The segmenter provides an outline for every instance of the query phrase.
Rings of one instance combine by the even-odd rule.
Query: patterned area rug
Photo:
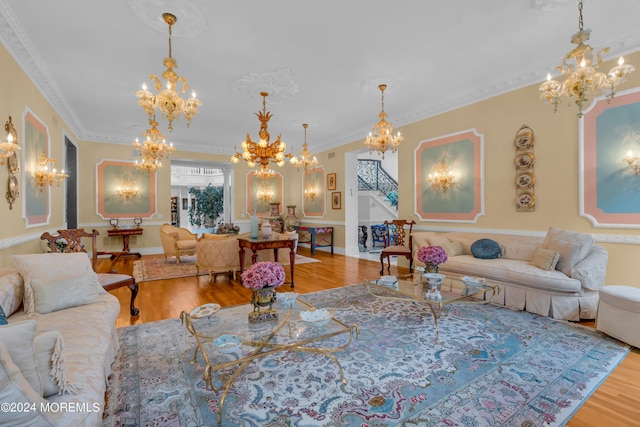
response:
[[[165,263],[164,258],[151,258],[138,260],[134,260],[133,275],[138,283],[145,281],[150,281],[176,278],[194,276],[196,275],[195,256],[182,256],[180,264],[176,264],[175,259],[170,259]],[[321,261],[315,259],[296,254],[295,263],[296,265]],[[208,272],[200,270],[200,275],[206,275]]]
[[[317,307],[331,307],[342,322],[360,325],[360,335],[347,350],[335,354],[342,365],[348,384],[341,384],[334,364],[319,355],[281,352],[255,361],[234,381],[224,406],[222,426],[412,426],[562,426],[629,352],[629,347],[593,329],[496,306],[461,303],[449,306],[440,323],[439,343],[435,345],[433,319],[422,303],[376,299],[367,293],[363,284],[337,289],[302,295],[303,299]],[[216,426],[220,393],[206,390],[202,380],[203,360],[189,364],[196,342],[177,319],[118,329],[122,344],[108,387],[108,401],[104,421],[104,426],[127,425]],[[246,316],[251,307],[245,305],[222,309],[216,316]]]

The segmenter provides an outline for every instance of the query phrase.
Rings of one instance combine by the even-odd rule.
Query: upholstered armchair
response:
[[[239,257],[239,247],[237,238],[240,236],[224,234],[217,235],[204,233],[202,237],[196,241],[196,263],[197,275],[199,275],[201,270],[209,272],[209,281],[212,281],[214,276],[218,274],[227,274],[232,275],[234,280],[236,279],[236,272],[240,270]],[[251,258],[246,256],[244,265],[248,267],[251,263]],[[240,235],[243,237],[248,237],[248,235]]]
[[[197,275],[199,275],[201,270],[209,272],[209,281],[212,281],[215,275],[220,274],[227,274],[232,275],[234,280],[236,279],[236,272],[240,270],[238,238],[249,238],[249,233],[238,235],[213,234],[203,233],[202,237],[197,240],[196,245],[196,263]],[[257,251],[258,257],[258,261],[274,261],[274,256],[273,250],[269,249]],[[289,264],[289,248],[278,249],[278,261],[283,264]],[[251,251],[247,251],[244,260],[244,269],[248,268],[251,264]],[[280,234],[282,239],[291,237]]]
[[[176,265],[180,263],[180,256],[191,255],[196,255],[196,246],[197,236],[186,229],[167,224],[163,224],[160,229],[160,235],[164,254],[165,262],[167,262],[168,257],[175,257],[176,261]]]

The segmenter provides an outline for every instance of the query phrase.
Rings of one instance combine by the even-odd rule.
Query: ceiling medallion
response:
[[[297,94],[298,88],[294,78],[294,72],[289,68],[277,68],[273,72],[261,73],[250,73],[243,76],[234,81],[230,84],[230,88],[233,95],[242,103],[255,103],[255,93],[268,92],[271,104],[277,104],[291,98]]]
[[[166,34],[166,25],[164,19],[159,19],[166,10],[171,10],[176,16],[180,16],[181,25],[175,28],[173,35],[177,37],[194,37],[205,31],[208,27],[204,14],[194,0],[182,0],[179,2],[172,0],[129,0],[128,3],[136,15],[146,26],[159,33]]]

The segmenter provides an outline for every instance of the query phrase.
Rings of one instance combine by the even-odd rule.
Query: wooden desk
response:
[[[109,272],[114,273],[116,272],[113,267],[122,256],[136,256],[137,258],[141,258],[141,253],[137,252],[131,252],[129,244],[130,236],[135,235],[143,235],[143,228],[116,228],[107,230],[110,237],[122,237],[123,243],[123,249],[119,252],[111,252],[107,251],[99,252],[98,255],[110,255],[111,265]]]
[[[257,263],[257,250],[273,249],[274,253],[274,260],[278,262],[278,249],[283,248],[289,248],[291,282],[290,282],[292,290],[294,287],[294,271],[295,255],[294,251],[295,239],[264,240],[259,238],[257,239],[248,239],[238,238],[239,248],[240,272],[243,272],[245,253],[245,248],[252,249],[252,264]]]
[[[311,254],[315,254],[315,248],[320,247],[331,247],[331,254],[334,254],[333,241],[333,227],[314,227],[296,226],[295,228],[299,235],[298,244],[310,244],[311,250]]]

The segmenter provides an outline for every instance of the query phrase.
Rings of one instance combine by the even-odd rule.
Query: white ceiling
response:
[[[188,130],[181,118],[169,138],[180,149],[230,155],[249,132],[255,141],[260,124],[254,113],[262,109],[261,90],[270,91],[266,107],[274,115],[268,126],[273,140],[279,133],[297,155],[304,139],[303,123],[308,123],[307,142],[314,153],[366,137],[381,110],[378,84],[386,82],[385,109],[396,128],[501,93],[542,81],[572,47],[570,37],[578,28],[577,0],[461,0],[455,1],[395,0],[264,0],[115,0],[107,1],[65,0],[0,0],[0,39],[80,139],[129,144],[148,127],[146,114],[137,104],[136,91],[149,74],[162,74],[162,61],[168,52],[168,30],[160,14],[171,11],[179,18],[173,29],[173,56],[178,62],[177,72],[186,78],[204,104]],[[584,27],[592,30],[591,46],[612,48],[605,60],[640,49],[640,0],[584,1]],[[161,122],[161,130],[166,133],[166,122]]]

